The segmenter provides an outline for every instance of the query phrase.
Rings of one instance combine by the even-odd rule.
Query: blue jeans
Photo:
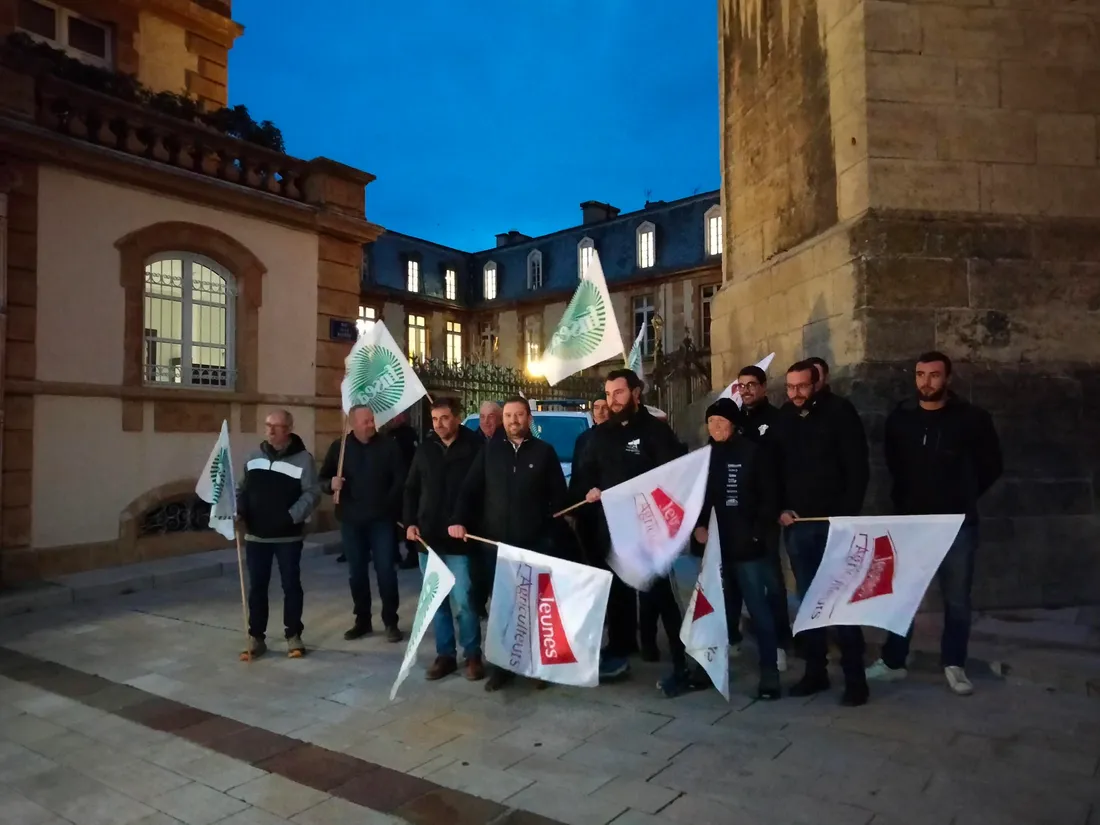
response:
[[[829,522],[797,522],[786,529],[785,540],[800,599],[804,599],[809,587],[821,564],[827,540],[829,528]],[[841,665],[846,680],[865,680],[863,663],[864,643],[862,628],[858,626],[834,626],[841,655]],[[800,635],[804,638],[804,656],[806,663],[806,676],[816,678],[825,677],[827,670],[828,636],[826,627],[803,631]]]
[[[944,607],[944,622],[941,643],[941,667],[953,666],[964,667],[967,659],[972,610],[971,605],[971,593],[974,574],[975,559],[979,538],[978,522],[974,521],[964,523],[944,558],[938,571],[937,576]],[[882,649],[882,660],[890,668],[902,668],[906,666],[913,630],[912,624],[905,637],[890,633]]]
[[[792,636],[787,594],[779,548],[779,532],[777,528],[767,539],[768,545],[768,562],[773,572],[770,578],[767,596],[771,611],[772,622],[776,636],[777,646],[785,650],[791,648]],[[740,625],[742,604],[747,604],[747,600],[743,597],[737,576],[732,574],[724,579],[726,611],[730,645],[740,644],[742,640]]]
[[[770,558],[751,561],[736,562],[731,565],[742,599],[747,607],[756,632],[761,672],[777,672],[777,656],[778,638],[770,595],[775,593],[777,588],[773,563]]]
[[[301,583],[300,566],[303,542],[297,541],[274,543],[246,541],[245,550],[249,581],[248,597],[249,619],[249,635],[259,640],[264,640],[269,618],[268,594],[273,562],[278,564],[284,598],[283,619],[286,637],[300,636],[304,628],[302,622],[304,596]]]
[[[369,577],[369,564],[373,561],[380,599],[382,603],[381,618],[386,628],[396,626],[398,622],[397,610],[399,601],[397,572],[396,568],[398,545],[395,523],[391,521],[377,520],[362,524],[340,524],[340,530],[343,549],[348,563],[349,581],[357,622],[368,623],[371,618],[371,593]]]
[[[473,564],[470,557],[465,555],[440,555],[441,559],[455,578],[455,584],[447,599],[440,604],[433,620],[437,656],[458,657],[454,625],[457,618],[459,639],[466,659],[481,655],[481,630],[472,595],[472,576]],[[423,576],[428,557],[425,552],[418,553],[420,570]]]

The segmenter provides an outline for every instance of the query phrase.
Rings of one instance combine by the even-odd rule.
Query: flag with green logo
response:
[[[195,493],[204,501],[211,505],[209,520],[209,526],[227,539],[235,539],[236,494],[227,421],[223,421],[221,431],[203,471],[197,482]]]
[[[390,700],[394,700],[398,690],[407,677],[415,661],[418,648],[427,628],[431,623],[439,607],[448,596],[455,584],[455,578],[441,558],[431,549],[427,547],[427,561],[424,567],[422,586],[405,655],[398,674],[391,689]]]
[[[408,360],[383,323],[378,321],[355,343],[345,362],[345,376],[341,384],[342,404],[346,415],[353,407],[365,406],[374,411],[376,425],[380,427],[410,407],[427,393]]]
[[[639,379],[644,380],[643,347],[647,324],[643,323],[635,340],[627,359],[627,367],[636,373]]]
[[[603,271],[598,254],[593,250],[592,258],[548,345],[541,364],[544,375],[551,386],[578,372],[624,354],[624,348],[619,327],[615,318]]]

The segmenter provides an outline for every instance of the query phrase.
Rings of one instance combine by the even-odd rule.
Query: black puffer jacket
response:
[[[366,443],[361,442],[352,432],[346,436],[342,473],[345,480],[335,510],[337,519],[342,523],[361,525],[378,520],[397,520],[401,513],[403,489],[407,470],[398,444],[391,438],[378,432]],[[321,486],[325,493],[332,494],[331,479],[337,475],[341,440],[337,438],[330,446],[320,471]]]
[[[469,543],[451,539],[447,534],[462,485],[482,446],[481,440],[468,428],[459,426],[455,439],[448,447],[439,439],[425,439],[413,459],[404,488],[404,524],[417,526],[423,539],[437,552],[443,554],[465,554],[470,548]],[[417,548],[424,553],[423,544]]]

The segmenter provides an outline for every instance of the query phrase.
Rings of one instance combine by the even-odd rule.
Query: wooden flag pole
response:
[[[497,545],[499,543],[482,537],[467,533],[466,535],[466,539],[471,539],[487,544],[493,545]]]
[[[555,518],[559,517],[589,503],[586,499],[576,503],[553,514],[554,519]]]
[[[346,413],[343,422],[343,430],[339,454],[337,472],[337,477],[342,478],[342,472],[344,461],[346,443],[348,432],[348,417]],[[333,495],[333,500],[334,504],[339,504],[340,492],[338,489]]]
[[[794,518],[793,521],[796,522],[827,522],[831,520],[831,517],[806,517],[804,518]]]
[[[252,661],[251,640],[249,632],[249,615],[248,611],[245,581],[244,562],[240,531],[236,524],[234,528],[235,535],[242,604],[242,614],[246,641],[245,654],[247,663]]]

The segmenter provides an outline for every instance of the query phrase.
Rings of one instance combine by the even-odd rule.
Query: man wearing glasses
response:
[[[828,520],[798,520],[860,515],[869,480],[869,458],[865,431],[858,415],[846,410],[841,399],[831,393],[819,393],[814,389],[820,378],[817,366],[807,360],[794,363],[786,372],[787,403],[780,409],[775,426],[782,482],[780,523],[785,529],[785,541],[800,597],[804,597],[821,563],[829,532]],[[835,627],[845,681],[842,705],[859,706],[868,701],[868,688],[862,660],[864,649],[862,630],[858,627]],[[791,696],[809,696],[829,689],[826,628],[804,631],[805,674],[790,692]]]

